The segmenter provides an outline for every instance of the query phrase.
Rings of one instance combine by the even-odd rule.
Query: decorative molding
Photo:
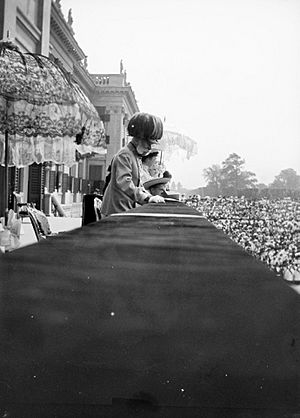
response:
[[[132,111],[132,114],[139,111],[138,105],[136,99],[132,90],[131,87],[124,87],[100,86],[96,86],[95,97],[98,95],[103,96],[114,96],[112,97],[120,96],[124,98],[127,102],[131,111]]]
[[[55,4],[61,11],[61,0],[55,0]]]
[[[83,84],[88,92],[88,96],[93,96],[95,89],[95,85],[93,80],[89,73],[80,63],[81,62],[77,62],[73,64],[73,74],[75,79],[79,84]]]
[[[74,37],[74,33],[71,27],[66,21],[62,12],[56,3],[52,2],[51,12],[50,29],[50,34],[52,30],[59,38],[67,50],[77,61],[84,60],[86,56],[78,44]]]
[[[72,9],[69,9],[68,14],[68,16],[67,23],[69,27],[72,34],[73,36],[75,33],[72,26],[73,24]]]

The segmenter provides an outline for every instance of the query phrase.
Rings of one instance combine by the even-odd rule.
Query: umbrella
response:
[[[85,126],[85,141],[89,140],[98,148],[105,149],[105,139],[103,125],[96,110],[79,86],[71,80],[61,67],[47,57],[38,54],[26,53],[21,53],[13,43],[1,41],[0,46],[0,164],[5,165],[5,189],[4,196],[6,206],[8,199],[7,175],[8,165],[22,167],[37,162],[52,161],[58,164],[73,165],[75,161],[75,150],[74,137]]]

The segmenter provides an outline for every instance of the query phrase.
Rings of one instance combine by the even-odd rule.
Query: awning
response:
[[[35,163],[49,161],[70,166],[75,163],[75,136],[85,127],[85,134],[83,141],[86,145],[90,145],[104,152],[106,148],[104,126],[95,108],[80,87],[55,63],[48,58],[37,54],[21,53],[15,45],[9,42],[0,42],[0,164],[20,167]]]

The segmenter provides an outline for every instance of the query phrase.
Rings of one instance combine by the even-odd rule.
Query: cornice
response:
[[[116,94],[121,95],[126,93],[127,89],[126,87],[118,86],[96,86],[97,93],[98,92],[100,92],[106,94]]]
[[[78,44],[73,35],[72,30],[66,21],[61,11],[56,4],[52,1],[51,11],[50,28],[50,32],[53,31],[64,45],[66,50],[78,61],[83,60],[87,57]]]
[[[132,113],[134,113],[139,111],[139,107],[138,106],[137,101],[133,92],[131,88],[131,86],[129,90],[127,90],[127,99],[132,111]]]
[[[115,87],[105,85],[107,86],[97,86],[95,92],[95,94],[97,94],[101,96],[123,96],[127,102],[132,111],[132,113],[138,112],[139,110],[137,102],[134,94],[132,90],[131,86],[119,87],[121,86]]]
[[[84,68],[82,64],[75,62],[73,66],[73,74],[80,82],[84,84],[89,94],[89,96],[93,96],[95,89],[95,85],[94,81],[88,71]]]

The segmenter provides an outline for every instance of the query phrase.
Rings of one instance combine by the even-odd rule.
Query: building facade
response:
[[[12,39],[22,52],[30,52],[45,55],[53,59],[66,70],[79,85],[96,108],[104,124],[106,132],[107,154],[92,154],[88,156],[78,155],[77,162],[71,167],[55,164],[50,161],[43,164],[32,164],[31,166],[18,169],[13,167],[9,171],[10,207],[13,207],[13,191],[19,192],[23,201],[35,203],[37,207],[43,209],[48,215],[50,211],[49,196],[54,193],[57,200],[65,209],[69,207],[74,208],[77,216],[81,208],[83,195],[98,190],[102,191],[107,168],[113,156],[127,141],[127,124],[129,117],[139,109],[132,88],[126,80],[126,74],[120,66],[120,74],[89,74],[87,67],[87,57],[75,39],[72,14],[70,9],[67,18],[63,14],[61,6],[62,0],[0,0],[0,39]],[[0,195],[2,185],[0,180]]]
[[[109,164],[110,164],[113,157],[128,141],[127,127],[130,117],[139,110],[135,96],[130,84],[126,79],[126,72],[124,72],[120,64],[120,74],[91,74],[96,87],[92,101],[104,123],[106,135],[107,151],[105,162],[107,166],[102,168],[106,170]]]

